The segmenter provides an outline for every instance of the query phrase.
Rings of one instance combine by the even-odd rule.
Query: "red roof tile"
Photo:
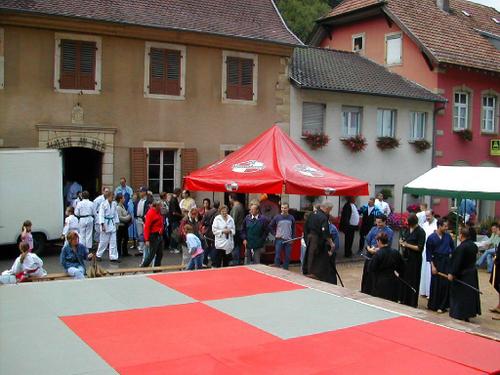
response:
[[[499,72],[500,68],[500,51],[486,38],[478,30],[484,31],[500,36],[500,25],[495,22],[493,18],[500,20],[500,13],[493,8],[463,0],[450,0],[450,13],[444,12],[437,7],[435,0],[386,0],[382,9],[394,17],[428,50],[434,59],[440,63],[452,64]],[[337,17],[352,11],[365,8],[378,2],[375,0],[344,0],[341,4],[333,9],[328,17]],[[467,12],[468,16],[461,11]]]
[[[254,0],[250,1],[238,0],[49,0],[0,0],[0,12],[10,11],[85,19],[150,27],[198,32],[266,41],[281,44],[298,45],[302,43],[288,29],[284,23],[272,0]]]

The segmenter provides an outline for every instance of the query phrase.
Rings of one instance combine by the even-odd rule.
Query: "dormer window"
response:
[[[468,11],[462,10],[462,12],[466,17],[470,17],[471,16],[470,13],[466,12]]]
[[[355,52],[362,52],[364,51],[364,47],[365,41],[364,43],[365,36],[364,32],[363,34],[359,34],[355,35],[352,36],[352,51]]]

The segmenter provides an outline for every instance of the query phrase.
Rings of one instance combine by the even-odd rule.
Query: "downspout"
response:
[[[438,112],[445,109],[446,108],[446,104],[441,105],[443,106],[437,107],[435,108],[433,112],[433,123],[432,142],[432,146],[433,144],[432,151],[432,157],[431,166],[433,169],[436,165],[435,161],[436,153],[436,139],[437,125],[436,127],[437,120],[437,116]]]

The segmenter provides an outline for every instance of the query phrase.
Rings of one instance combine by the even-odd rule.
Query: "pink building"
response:
[[[319,20],[309,42],[313,45],[341,50],[355,51],[401,75],[445,97],[449,103],[435,105],[435,128],[433,136],[433,165],[500,166],[500,156],[493,156],[491,150],[491,141],[499,138],[500,62],[500,13],[492,8],[462,0],[344,0],[325,17]],[[500,204],[491,202],[477,202],[477,208],[480,219],[500,214]],[[446,214],[454,202],[444,199],[434,199],[434,209],[441,214]]]

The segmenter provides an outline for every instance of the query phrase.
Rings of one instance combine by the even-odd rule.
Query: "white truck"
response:
[[[64,217],[62,177],[63,165],[61,153],[57,150],[43,149],[0,149],[0,245],[14,244],[19,241],[23,222],[29,219],[32,223],[32,233],[34,241],[34,252],[42,253],[47,240],[54,240],[60,238],[64,221]]]

